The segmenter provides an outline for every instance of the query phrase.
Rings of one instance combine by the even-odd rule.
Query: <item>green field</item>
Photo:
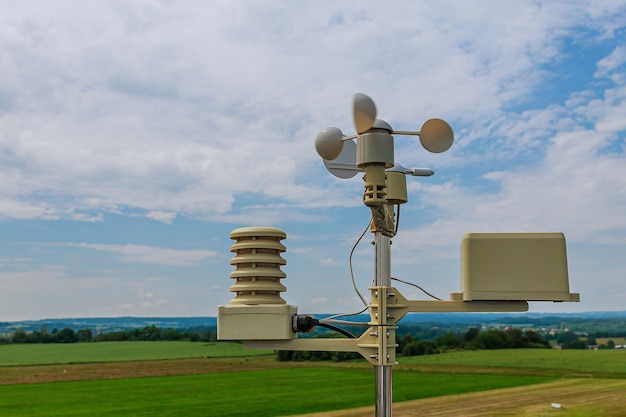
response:
[[[605,338],[597,338],[596,341],[599,344],[606,344],[611,340],[613,341],[615,345],[625,345],[626,343],[626,337],[607,337]]]
[[[245,349],[242,344],[225,342],[212,343],[196,342],[170,341],[172,342],[106,342],[62,344],[18,344],[0,345],[0,366],[79,363],[139,361],[191,358],[232,357],[266,355],[272,351],[260,351]]]
[[[373,370],[366,368],[342,368],[323,366],[312,368],[267,370],[248,372],[235,372],[169,377],[143,378],[0,386],[0,416],[124,416],[271,416],[349,408],[373,404]],[[474,375],[423,374],[405,371],[394,374],[394,397],[397,401],[545,382],[550,379],[543,377],[517,377],[498,375],[488,375],[478,378]]]
[[[0,386],[0,416],[209,416],[279,416],[372,406],[374,402],[374,373],[372,367],[364,361],[345,363],[295,363],[275,362],[272,356],[242,357],[268,353],[245,349],[238,343],[144,342],[112,342],[58,345],[0,345],[0,373],[23,373],[64,372],[66,367],[58,364],[81,363],[85,365],[71,365],[71,373],[82,379],[46,382],[45,378],[38,383],[9,383]],[[595,377],[600,375],[621,383],[626,376],[626,350],[593,351],[519,350],[470,351],[406,358],[401,357],[393,373],[393,403],[450,395],[470,395],[474,392],[524,388],[518,404],[527,404],[541,392],[540,384],[547,383],[553,390],[550,395],[564,395],[579,379],[569,379],[562,376],[582,375],[589,376],[590,386],[609,380]],[[189,367],[188,374],[180,375],[135,377],[133,365],[153,367],[171,363],[178,367]],[[118,379],[92,379],[86,370],[110,366],[117,361],[127,361],[116,370],[123,374],[112,376]],[[626,392],[620,384],[601,404],[616,396],[619,405],[626,397]],[[594,416],[619,416],[591,403],[580,410],[599,409]],[[193,374],[199,362],[206,363],[206,372]],[[584,389],[574,397],[579,398],[589,390]],[[211,358],[168,361],[179,358]],[[552,385],[570,380],[562,387]],[[217,367],[227,361],[228,367]],[[618,404],[611,409],[622,409]]]
[[[486,350],[453,352],[444,354],[419,356],[399,359],[402,363],[435,366],[466,366],[525,369],[553,369],[564,375],[573,374],[584,374],[588,373],[613,374],[617,377],[626,377],[626,350],[599,350],[595,351],[585,350],[530,349],[511,349],[509,350]]]

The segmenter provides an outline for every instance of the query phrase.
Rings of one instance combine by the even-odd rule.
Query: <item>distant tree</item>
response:
[[[29,334],[28,335],[28,343],[33,343],[35,344],[42,343],[41,333],[38,331],[33,331]]]
[[[556,340],[558,344],[564,345],[562,344],[567,344],[578,339],[578,337],[574,332],[568,331],[564,331],[566,332],[561,332],[557,334]]]
[[[428,341],[414,341],[403,347],[402,353],[403,356],[418,356],[430,354],[438,353],[437,347],[434,342]]]
[[[489,331],[479,333],[474,340],[473,343],[477,348],[482,349],[501,349],[510,347],[510,342],[505,333],[501,331],[493,329],[487,330]]]
[[[471,328],[462,336],[461,341],[463,343],[468,343],[472,344],[480,332],[478,328]]]
[[[425,353],[425,348],[422,342],[420,341],[415,341],[409,343],[405,345],[404,346],[401,352],[402,356],[410,357],[411,356],[417,356],[424,355]]]
[[[526,347],[527,343],[525,336],[522,330],[518,328],[511,328],[504,331],[507,339],[507,347],[512,348],[521,348]]]
[[[399,336],[401,335],[396,334],[396,344],[398,344],[398,351],[401,352],[404,348],[404,347],[413,342],[418,340],[418,337],[414,337],[410,334],[408,333],[401,337]]]
[[[200,335],[198,332],[194,331],[188,331],[183,334],[183,338],[192,342],[196,342],[200,340]]]
[[[93,334],[91,329],[79,329],[76,335],[78,343],[79,342],[91,342],[93,338]]]
[[[43,343],[52,343],[54,342],[54,338],[50,333],[47,326],[41,326],[41,328],[39,334],[40,342]]]
[[[577,349],[581,350],[589,348],[588,347],[588,345],[586,341],[579,338],[577,339],[569,342],[569,343],[561,345],[562,349]]]
[[[439,346],[443,348],[456,348],[460,346],[461,342],[457,336],[450,332],[445,335],[438,338],[435,343]]]
[[[579,338],[579,337],[576,333],[569,331],[565,331],[567,332],[562,332],[558,334],[556,339],[558,344],[560,345],[562,349],[584,349],[587,347],[587,343]]]
[[[201,333],[200,338],[201,341],[206,342],[213,342],[217,341],[217,332],[211,329],[207,329],[205,332]]]
[[[525,330],[524,335],[526,342],[526,347],[533,348],[537,348],[541,347],[550,348],[550,343],[546,340],[538,333],[534,331],[530,330]]]
[[[78,340],[76,334],[74,330],[70,328],[64,328],[56,334],[56,339],[57,343],[76,343]]]
[[[24,330],[21,329],[17,329],[13,334],[11,338],[11,342],[14,343],[19,344],[28,343],[29,339],[29,337]]]
[[[147,326],[142,329],[142,331],[141,340],[156,341],[161,339],[162,333],[161,335],[162,330],[158,327],[154,325],[150,325],[152,326]]]
[[[182,335],[178,330],[172,329],[167,329],[162,333],[161,340],[172,341],[182,340]]]

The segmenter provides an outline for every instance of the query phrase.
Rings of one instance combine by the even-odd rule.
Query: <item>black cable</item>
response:
[[[292,327],[294,332],[301,332],[305,333],[310,332],[314,330],[315,326],[319,326],[341,333],[341,334],[350,338],[356,338],[353,334],[343,329],[328,323],[323,323],[318,319],[311,315],[294,315],[292,319]]]
[[[398,231],[400,219],[400,204],[397,204],[397,208],[396,223],[394,233],[394,237],[396,236]]]
[[[319,323],[318,321],[317,325],[340,333],[345,336],[349,338],[355,339],[357,337],[356,336],[349,332],[343,329],[333,325],[326,323]]]

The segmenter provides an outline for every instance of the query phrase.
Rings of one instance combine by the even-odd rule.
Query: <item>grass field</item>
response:
[[[626,380],[604,379],[561,379],[551,382],[534,385],[455,395],[449,395],[432,398],[394,403],[393,412],[394,417],[546,417],[621,417],[625,416],[624,405],[626,393]],[[307,417],[369,417],[374,415],[374,406],[312,414],[306,414]],[[303,417],[304,414],[291,417]]]
[[[0,367],[0,416],[208,416],[275,416],[322,412],[324,416],[347,417],[371,416],[374,399],[374,375],[372,367],[364,361],[341,363],[313,362],[276,362],[272,355],[247,357],[243,355],[264,353],[246,350],[239,344],[221,343],[211,345],[186,342],[114,342],[70,345],[20,345],[13,348],[54,347],[47,354],[42,350],[12,350],[0,345],[0,360],[7,363]],[[626,396],[626,351],[495,350],[452,353],[399,359],[401,364],[395,367],[393,373],[394,417],[427,416],[521,416],[610,417],[623,416]],[[562,409],[551,409],[551,402],[563,403]]]
[[[611,340],[613,341],[615,345],[626,345],[626,337],[609,337],[605,338],[597,338],[596,341],[599,344],[606,344]]]
[[[420,356],[400,359],[401,363],[427,365],[432,367],[443,366],[466,366],[521,369],[530,370],[556,370],[560,375],[579,374],[589,374],[597,376],[605,375],[626,378],[626,350],[600,350],[596,351],[584,350],[529,349],[511,349],[509,350],[490,350],[453,352],[444,354]]]
[[[164,377],[132,378],[39,384],[0,385],[0,415],[5,416],[187,416],[275,416],[292,414],[304,411],[311,412],[350,408],[373,404],[373,370],[369,368],[320,366],[309,368],[277,369]],[[530,376],[485,375],[478,378],[474,375],[426,374],[403,371],[394,374],[394,395],[397,401],[532,384],[546,381],[550,378]]]
[[[266,355],[272,351],[259,351],[245,349],[242,344],[225,342],[213,343],[172,341],[170,342],[106,342],[62,344],[38,344],[0,345],[0,366],[50,364],[112,362],[157,360],[191,358],[222,357],[232,357]]]

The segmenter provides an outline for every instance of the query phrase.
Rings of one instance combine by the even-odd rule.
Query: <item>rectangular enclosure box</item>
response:
[[[217,329],[217,336],[218,340],[277,340],[294,339],[296,336],[292,329],[292,317],[297,314],[297,307],[283,304],[272,305],[268,304],[266,305],[234,305],[218,306]]]
[[[452,300],[475,301],[473,300],[514,300],[537,301],[579,301],[579,294],[569,292],[567,260],[565,238],[562,233],[469,233],[464,235],[461,245],[461,293],[451,293]]]

